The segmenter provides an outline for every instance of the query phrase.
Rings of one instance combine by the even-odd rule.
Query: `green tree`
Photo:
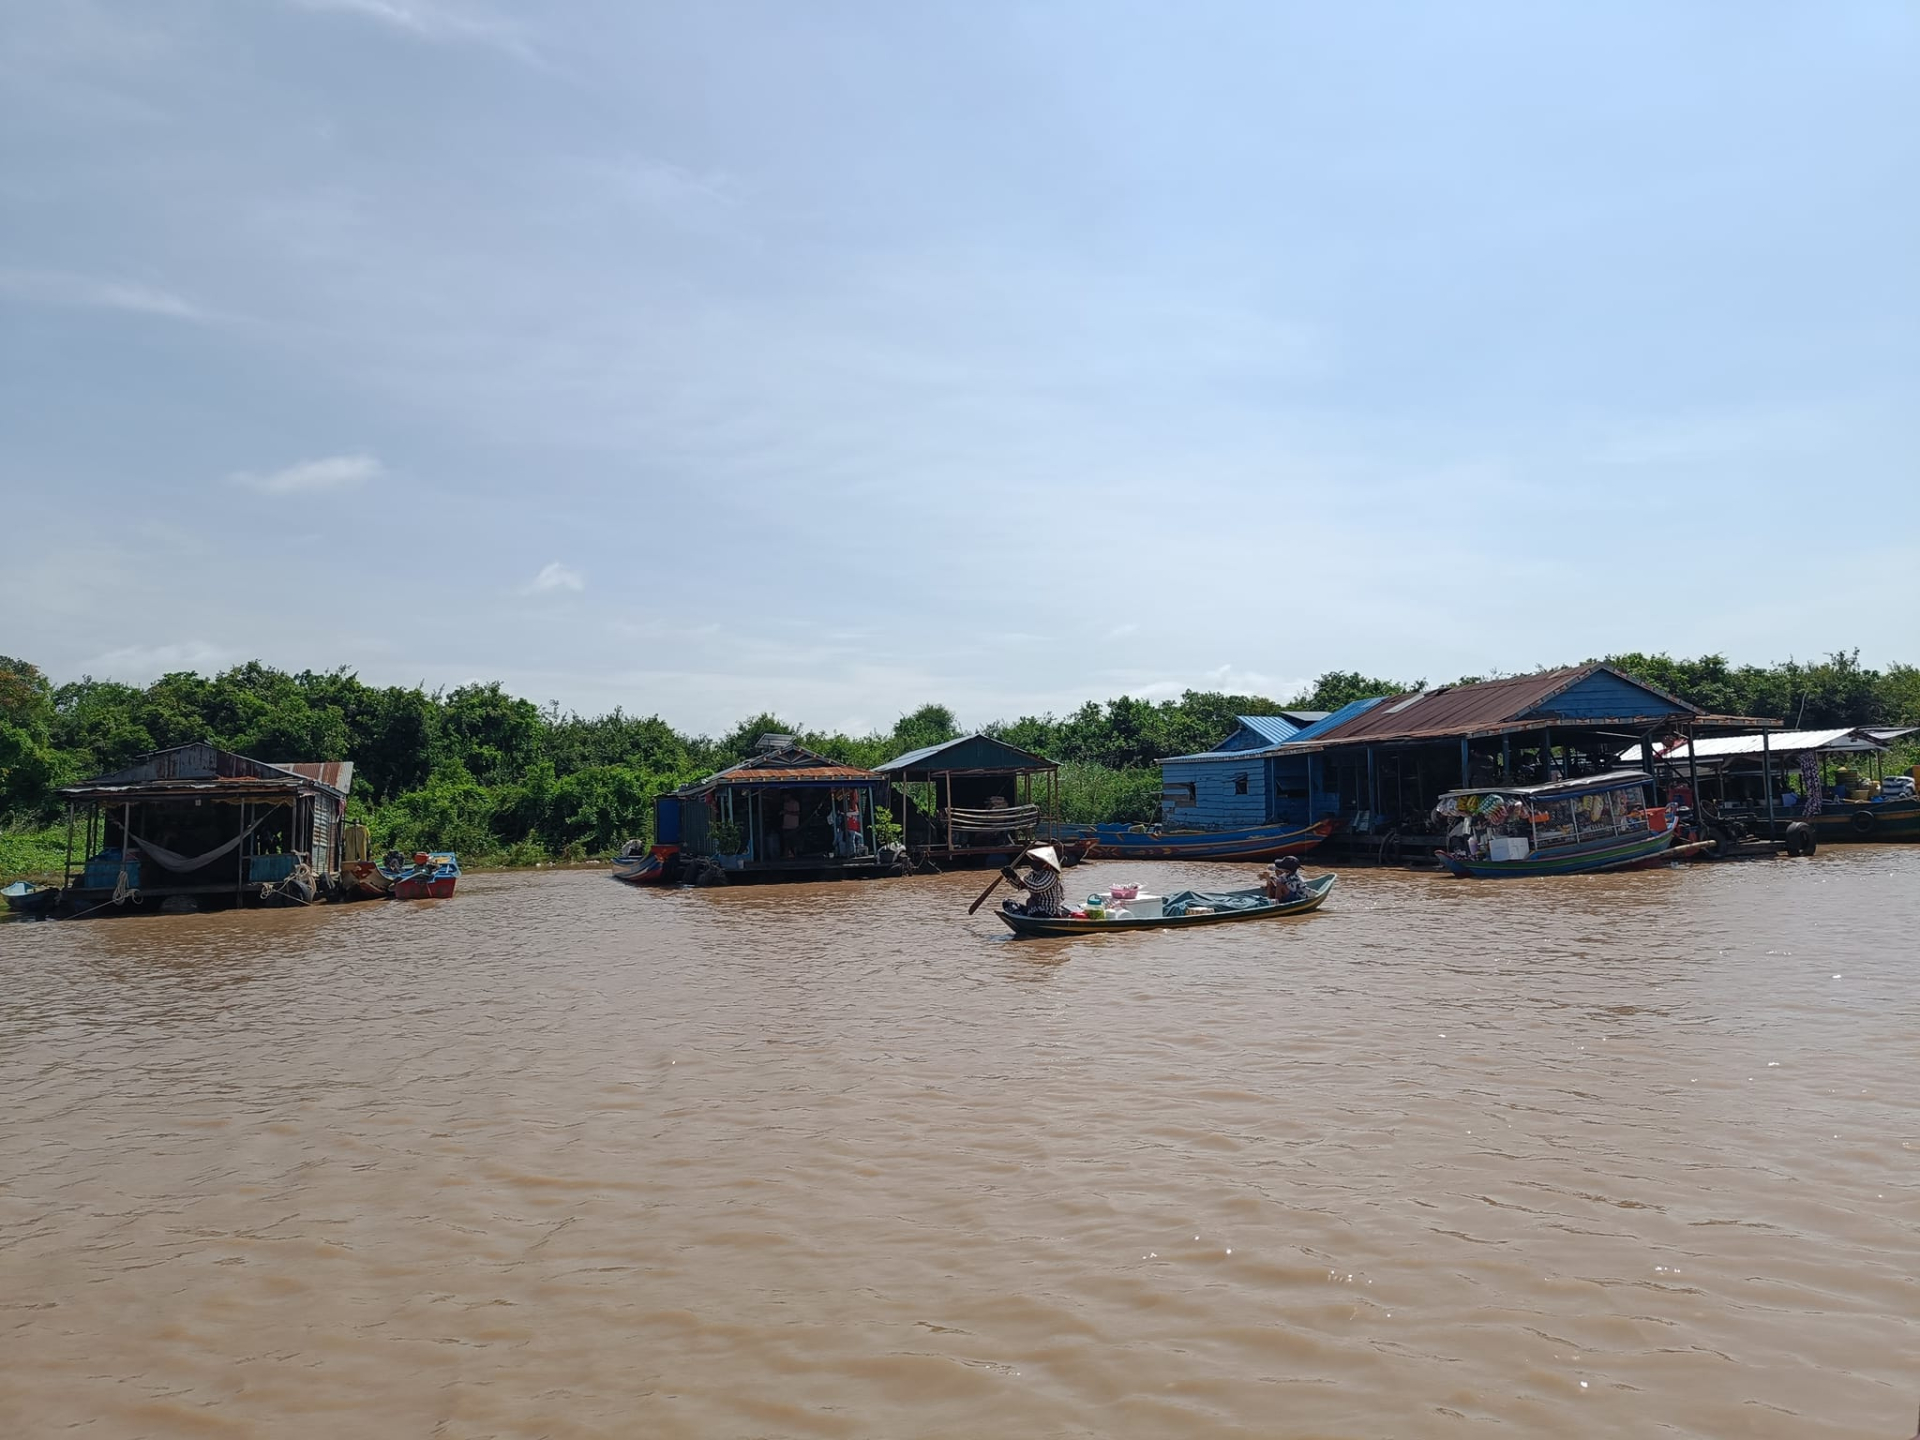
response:
[[[1368,677],[1356,672],[1328,671],[1319,676],[1313,686],[1297,695],[1287,708],[1311,710],[1334,711],[1356,700],[1396,695],[1424,689],[1426,684],[1423,678],[1410,684],[1395,680]]]

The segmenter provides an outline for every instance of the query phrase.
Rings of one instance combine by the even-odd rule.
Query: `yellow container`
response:
[[[1848,791],[1849,800],[1856,802],[1866,802],[1870,797],[1870,791],[1863,787],[1856,787]]]

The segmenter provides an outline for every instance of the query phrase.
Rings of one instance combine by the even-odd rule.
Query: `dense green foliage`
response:
[[[61,846],[44,827],[56,820],[58,785],[121,768],[144,752],[199,740],[266,760],[351,758],[356,764],[351,813],[371,826],[377,847],[456,849],[468,857],[516,861],[607,853],[629,838],[650,838],[652,796],[744,758],[764,732],[790,733],[821,754],[864,767],[961,733],[954,714],[930,704],[902,717],[889,731],[859,737],[810,731],[769,713],[751,717],[717,739],[680,734],[661,718],[614,713],[588,718],[507,695],[497,683],[446,691],[369,686],[347,671],[286,673],[254,662],[209,678],[182,671],[143,687],[90,679],[57,686],[26,661],[0,656],[0,875],[44,868]],[[1158,815],[1158,758],[1208,749],[1232,730],[1235,716],[1296,708],[1331,710],[1355,698],[1419,687],[1351,672],[1330,672],[1289,701],[1195,691],[1158,703],[1127,697],[1084,705],[1067,716],[1027,716],[986,726],[987,732],[1061,762],[1061,816],[1070,820],[1151,820]],[[1781,718],[1791,725],[1920,724],[1920,668],[1895,664],[1883,672],[1859,665],[1857,652],[1837,652],[1820,661],[1736,667],[1717,654],[1690,660],[1638,653],[1606,657],[1611,663],[1715,712]]]

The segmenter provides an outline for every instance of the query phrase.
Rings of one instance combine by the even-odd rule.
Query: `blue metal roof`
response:
[[[1296,735],[1302,727],[1282,715],[1236,716],[1238,724],[1254,732],[1271,745],[1277,745]]]
[[[1366,697],[1352,701],[1310,725],[1301,729],[1290,738],[1290,743],[1297,744],[1309,742],[1373,708],[1388,697]]]

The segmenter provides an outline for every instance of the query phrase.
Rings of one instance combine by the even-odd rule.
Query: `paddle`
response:
[[[993,881],[969,907],[968,915],[973,915],[1006,877],[1004,868]]]

